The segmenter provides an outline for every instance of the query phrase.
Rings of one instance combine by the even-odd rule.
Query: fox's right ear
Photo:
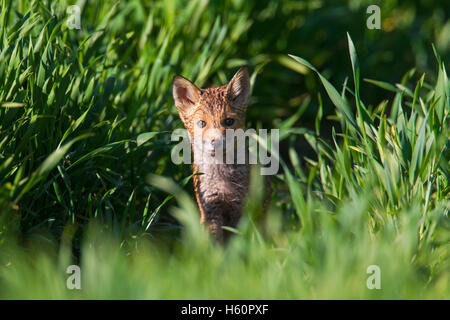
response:
[[[191,82],[182,76],[176,75],[173,79],[172,83],[173,97],[177,108],[183,121],[193,108],[198,102],[200,98],[200,89],[198,88]]]

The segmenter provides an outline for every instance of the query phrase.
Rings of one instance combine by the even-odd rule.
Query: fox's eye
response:
[[[235,120],[231,118],[226,118],[228,119],[225,119],[224,123],[226,126],[230,126],[234,124]]]
[[[206,126],[206,122],[202,120],[201,120],[197,122],[198,127],[203,128]]]

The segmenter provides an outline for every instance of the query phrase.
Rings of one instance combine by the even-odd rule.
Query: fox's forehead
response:
[[[227,98],[227,86],[221,86],[219,87],[201,89],[201,95],[197,106],[193,114],[204,116],[210,116],[218,119],[225,115],[229,115],[242,116],[246,113],[241,110],[232,107],[229,102]]]
[[[228,105],[227,97],[226,95],[227,89],[225,85],[220,87],[210,88],[205,89],[201,89],[201,95],[198,103],[198,107],[202,109],[203,111],[211,113],[219,112],[223,111]]]

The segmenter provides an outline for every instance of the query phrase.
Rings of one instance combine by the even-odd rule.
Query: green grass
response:
[[[263,10],[254,3],[211,4],[201,1],[189,1],[187,5],[172,1],[146,3],[141,1],[99,2],[84,7],[80,31],[67,29],[66,1],[0,1],[0,299],[22,298],[227,299],[342,299],[450,299],[449,140],[450,87],[444,61],[433,46],[434,58],[426,68],[413,68],[392,82],[392,73],[379,80],[371,79],[370,61],[359,61],[351,34],[342,34],[346,58],[338,63],[347,66],[348,77],[339,88],[328,72],[300,57],[302,47],[286,45],[286,53],[268,52],[278,45],[259,36],[249,37],[262,27],[260,18],[281,15],[273,1]],[[252,67],[253,96],[249,107],[251,124],[281,129],[281,172],[273,178],[274,191],[271,209],[265,218],[261,218],[261,192],[257,181],[252,185],[244,219],[232,240],[225,247],[212,242],[199,226],[199,214],[192,195],[191,167],[170,162],[170,133],[181,125],[171,97],[170,82],[174,73],[182,74],[200,85],[221,84],[244,62]],[[298,99],[290,99],[291,87],[285,87],[282,81],[304,79],[324,87]],[[66,289],[66,267],[71,264],[80,264],[82,275],[82,291]],[[381,291],[366,288],[368,266],[377,264],[381,270]],[[267,106],[280,112],[268,123],[264,116]],[[272,25],[283,40],[285,25]],[[265,99],[265,87],[269,93],[277,90],[276,98]],[[267,71],[277,63],[276,77]],[[299,147],[302,140],[312,152]],[[297,86],[299,96],[305,88]]]

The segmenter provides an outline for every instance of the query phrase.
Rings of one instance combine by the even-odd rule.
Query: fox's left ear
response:
[[[231,106],[245,109],[248,103],[249,98],[250,94],[250,80],[248,68],[247,66],[242,66],[237,72],[230,81],[228,85],[227,92],[227,97],[229,102]]]
[[[197,104],[200,98],[201,93],[200,89],[195,86],[191,81],[181,76],[177,75],[173,77],[172,85],[173,97],[181,119],[184,122],[190,115]]]

